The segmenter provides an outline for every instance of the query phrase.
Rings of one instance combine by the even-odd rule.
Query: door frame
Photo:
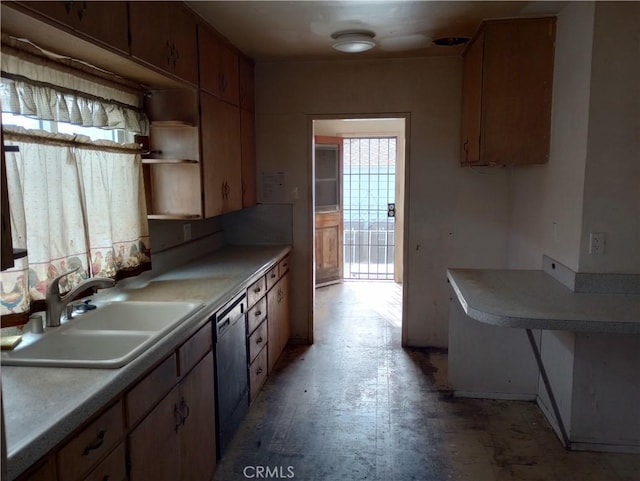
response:
[[[311,345],[314,341],[315,333],[315,238],[315,166],[314,138],[315,134],[314,122],[321,120],[340,120],[351,119],[356,120],[379,119],[399,119],[404,120],[404,149],[402,179],[403,191],[401,211],[402,223],[402,282],[403,286],[402,305],[402,346],[406,345],[407,334],[408,328],[405,321],[408,313],[407,299],[408,289],[405,288],[408,277],[410,267],[407,262],[407,254],[409,234],[409,204],[410,150],[411,116],[410,112],[396,112],[392,113],[363,113],[341,114],[307,114],[308,125],[307,144],[308,159],[307,164],[308,169],[307,184],[309,195],[307,214],[310,220],[307,233],[308,247],[310,253],[311,291],[309,313],[309,324],[308,329]]]

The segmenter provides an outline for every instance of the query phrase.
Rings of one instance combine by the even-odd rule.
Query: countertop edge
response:
[[[493,326],[525,329],[558,330],[581,332],[624,334],[640,334],[640,322],[636,322],[617,320],[560,319],[523,317],[499,314],[486,311],[475,305],[471,304],[464,294],[463,289],[455,275],[456,269],[447,269],[447,277],[465,313],[473,319]],[[589,294],[579,293],[584,296]]]

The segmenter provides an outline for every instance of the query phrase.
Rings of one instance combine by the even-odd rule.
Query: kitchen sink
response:
[[[23,341],[14,350],[2,352],[1,359],[3,365],[102,368],[119,368],[137,357],[197,311],[202,305],[186,302],[144,302],[122,301],[100,305],[97,309],[90,311],[64,323],[59,327],[48,328],[41,334],[28,333],[23,336]]]

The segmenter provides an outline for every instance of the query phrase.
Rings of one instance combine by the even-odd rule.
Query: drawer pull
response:
[[[274,279],[275,277],[276,279],[276,274],[274,273],[273,272],[270,276],[270,278]]]
[[[262,288],[258,287],[254,289],[254,293],[258,293],[262,290],[260,289]]]
[[[255,316],[257,317],[261,315],[263,313],[259,310],[258,310],[256,311],[255,312]]]
[[[110,477],[109,475],[105,475],[102,481],[108,481]]]
[[[106,434],[106,430],[100,430],[95,441],[85,447],[85,448],[82,455],[86,456],[91,453],[90,452],[100,448],[103,445],[105,436]]]
[[[258,375],[262,374],[263,370],[261,366],[256,372],[257,376]]]
[[[260,337],[256,340],[256,344],[261,344],[263,341],[263,339],[264,338]]]

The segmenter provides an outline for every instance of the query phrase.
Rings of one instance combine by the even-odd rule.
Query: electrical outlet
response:
[[[186,223],[184,224],[183,225],[183,241],[187,241],[191,240],[192,234],[191,229],[191,225],[190,223]]]
[[[589,240],[589,253],[593,255],[599,255],[604,254],[605,248],[605,233],[591,232]]]

